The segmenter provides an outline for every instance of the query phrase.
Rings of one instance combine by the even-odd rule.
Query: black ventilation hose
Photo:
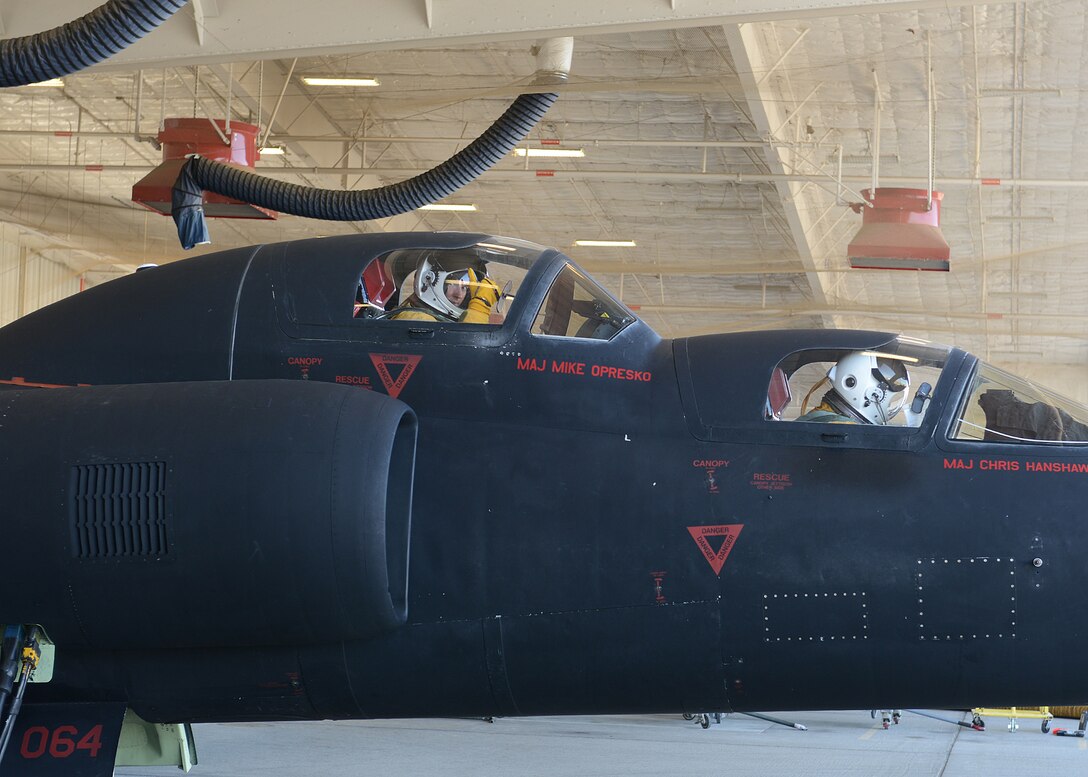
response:
[[[109,58],[151,32],[186,4],[187,0],[109,0],[105,4],[76,20],[48,31],[25,37],[0,41],[0,87],[21,86],[71,74]]]
[[[352,191],[311,188],[262,177],[236,167],[195,156],[183,166],[173,190],[172,212],[184,247],[189,249],[196,242],[186,238],[186,223],[200,207],[204,190],[280,212],[309,218],[344,221],[372,220],[402,214],[445,197],[474,180],[506,155],[527,135],[558,97],[553,92],[520,95],[500,118],[479,137],[451,158],[432,169],[405,181],[370,190]]]

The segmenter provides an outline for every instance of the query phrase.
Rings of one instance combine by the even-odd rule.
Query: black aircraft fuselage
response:
[[[768,406],[768,387],[779,365],[858,350],[887,351],[895,336],[876,332],[785,331],[663,340],[634,315],[595,335],[546,333],[549,295],[569,259],[546,249],[526,269],[503,322],[482,326],[358,317],[352,306],[367,263],[403,248],[460,250],[497,239],[484,235],[409,233],[331,238],[225,251],[134,274],[66,299],[0,329],[0,449],[5,500],[0,571],[8,582],[0,623],[40,623],[57,647],[53,680],[30,688],[28,702],[122,701],[150,722],[616,713],[824,708],[939,707],[1083,702],[1088,689],[1074,663],[1049,657],[1075,654],[1085,639],[1088,526],[1079,515],[1088,491],[1088,452],[1079,446],[993,433],[978,440],[957,435],[981,363],[961,350],[945,352],[923,421],[913,428],[780,421]]]

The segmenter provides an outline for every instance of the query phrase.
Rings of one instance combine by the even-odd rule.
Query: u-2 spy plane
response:
[[[1083,702],[1088,686],[1075,663],[1046,659],[1083,646],[1088,525],[1077,517],[1088,490],[1088,410],[954,348],[870,331],[780,331],[664,339],[559,251],[489,234],[358,234],[229,250],[135,273],[51,305],[0,329],[0,480],[4,495],[2,563],[8,712],[20,690],[24,652],[46,651],[10,736],[3,767],[34,775],[113,761],[122,716],[155,723],[838,708]],[[446,315],[399,315],[469,272],[499,290],[479,324]]]

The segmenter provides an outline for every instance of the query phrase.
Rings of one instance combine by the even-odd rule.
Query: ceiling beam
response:
[[[715,184],[755,184],[789,182],[804,183],[813,180],[814,176],[802,173],[708,173],[680,170],[595,169],[577,170],[538,167],[493,169],[484,174],[494,179],[528,179],[622,181],[670,181]],[[425,171],[424,168],[334,167],[293,166],[289,167],[261,166],[255,172],[272,176],[317,175],[372,175],[397,179],[406,179]],[[143,174],[153,169],[153,165],[99,164],[84,165],[29,163],[0,163],[0,171],[37,172],[45,171],[124,172]],[[1020,178],[993,180],[993,184],[1009,188],[1088,189],[1088,179],[1059,179]],[[945,188],[987,185],[990,179],[953,178],[934,178],[935,184]],[[925,186],[927,178],[919,177],[883,176],[880,183],[899,186]],[[859,176],[842,176],[843,183],[867,183],[869,179]]]
[[[785,105],[777,99],[778,93],[772,91],[772,85],[766,77],[785,60],[785,53],[772,63],[770,52],[765,52],[760,37],[760,29],[753,25],[727,25],[724,30],[732,58],[742,82],[749,112],[761,136],[771,140],[777,139],[776,135],[790,120],[793,114],[786,115]],[[800,190],[788,176],[789,172],[780,149],[768,145],[763,155],[774,181],[788,226],[801,264],[808,273],[807,278],[815,300],[821,303],[828,303],[829,291],[824,279],[814,271],[819,269],[809,238],[814,217],[811,212],[800,207]]]
[[[199,46],[203,47],[205,43],[205,39],[206,19],[217,17],[219,14],[218,4],[217,0],[192,0],[193,12],[195,27]]]
[[[745,22],[926,9],[971,4],[971,0],[689,0],[671,3],[660,0],[603,0],[594,4],[578,0],[554,0],[544,3],[523,3],[506,0],[428,0],[412,2],[389,2],[385,0],[322,0],[319,13],[292,0],[233,0],[221,3],[199,0],[195,9],[180,12],[152,34],[98,67],[113,69],[128,69],[353,52],[420,45],[438,45],[737,24]],[[72,0],[44,3],[39,0],[4,0],[4,21],[9,37],[28,35],[62,25],[102,4],[102,0]]]

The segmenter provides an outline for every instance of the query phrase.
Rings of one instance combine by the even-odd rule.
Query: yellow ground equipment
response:
[[[972,709],[973,719],[972,723],[979,727],[985,727],[983,716],[998,717],[1004,717],[1008,719],[1008,729],[1013,732],[1017,731],[1019,727],[1018,720],[1023,719],[1041,720],[1041,730],[1044,734],[1050,731],[1050,723],[1054,716],[1050,711],[1049,707],[1044,706],[1036,708],[1020,708],[1016,707],[1002,708],[988,708],[982,707]]]

